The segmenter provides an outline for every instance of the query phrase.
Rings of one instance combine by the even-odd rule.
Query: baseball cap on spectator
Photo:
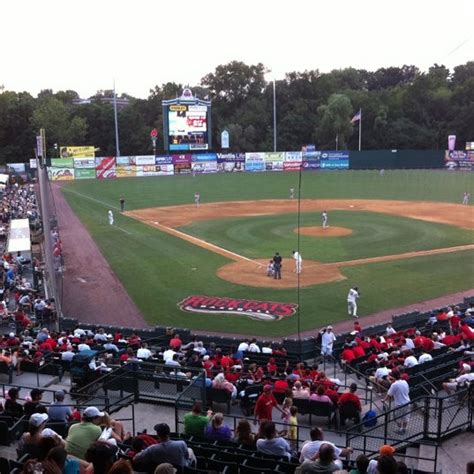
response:
[[[164,423],[160,423],[156,425],[155,424],[154,429],[159,437],[164,437],[169,436],[170,432],[170,428],[168,424]]]
[[[326,327],[328,328],[326,329],[332,329],[332,326],[330,325]]]
[[[42,424],[46,422],[48,419],[48,415],[45,413],[35,413],[30,416],[29,421],[30,424],[36,427],[38,427]]]
[[[11,332],[10,331],[9,336],[10,338],[14,338],[15,337],[15,333]]]
[[[273,387],[269,384],[265,384],[267,385],[264,385],[263,390],[266,391],[270,391],[272,388]]]
[[[99,411],[98,408],[94,407],[89,407],[84,410],[83,415],[88,418],[103,417],[104,415],[104,413]]]
[[[471,366],[468,364],[464,363],[462,366],[464,371],[471,371]]]
[[[379,450],[380,455],[385,456],[383,455],[388,455],[390,456],[394,454],[395,452],[395,448],[394,448],[390,445],[383,445]]]
[[[209,360],[210,356],[209,355],[205,355],[203,358],[203,361],[205,361]]]

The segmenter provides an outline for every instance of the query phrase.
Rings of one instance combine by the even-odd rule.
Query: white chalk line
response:
[[[157,224],[153,221],[147,221],[152,225],[168,233],[179,237],[185,240],[207,249],[213,249],[217,251],[217,253],[226,254],[238,260],[243,260],[254,264],[260,268],[263,267],[260,263],[244,256],[223,248],[216,245],[183,232],[176,229],[159,224]]]

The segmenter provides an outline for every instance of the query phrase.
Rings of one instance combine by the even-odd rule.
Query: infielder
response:
[[[289,193],[289,197],[290,199],[294,199],[295,195],[295,191],[294,188],[290,188]]]
[[[325,228],[329,227],[328,222],[328,214],[326,210],[324,210],[322,214],[322,222],[323,228]]]
[[[468,205],[469,203],[470,197],[470,193],[466,191],[467,192],[464,192],[463,196],[463,200],[462,204],[464,205]]]
[[[297,274],[301,274],[302,270],[302,258],[299,252],[293,250],[293,257],[295,261],[295,271]]]
[[[357,299],[358,299],[360,295],[358,289],[358,287],[354,287],[349,290],[347,297],[348,310],[348,314],[353,316],[357,318]]]
[[[196,208],[197,207],[199,207],[200,203],[200,195],[199,193],[195,193],[194,198]]]
[[[109,210],[108,213],[108,217],[109,225],[113,225],[114,223],[114,216],[112,210]]]

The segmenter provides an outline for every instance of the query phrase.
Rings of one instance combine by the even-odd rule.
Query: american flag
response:
[[[361,108],[353,117],[351,120],[351,123],[354,124],[356,122],[361,120]]]

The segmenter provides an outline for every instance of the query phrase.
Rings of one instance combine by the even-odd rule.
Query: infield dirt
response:
[[[245,217],[266,216],[276,214],[295,213],[299,210],[297,200],[261,200],[259,201],[237,201],[202,204],[198,207],[191,205],[185,205],[144,209],[126,212],[125,214],[158,229],[229,258],[232,262],[218,269],[217,274],[220,278],[238,284],[257,287],[289,288],[298,286],[298,278],[294,271],[294,264],[290,258],[283,261],[283,278],[278,280],[268,277],[265,270],[268,260],[258,259],[253,260],[241,255],[180,231],[176,228],[193,222],[235,217]],[[397,215],[426,221],[452,225],[470,230],[474,229],[474,221],[471,207],[447,203],[370,200],[301,200],[300,207],[302,212],[314,212],[326,210],[366,211]],[[304,260],[302,272],[299,276],[299,286],[304,287],[345,279],[340,270],[341,267],[416,257],[474,249],[474,244],[455,247],[429,250],[325,264],[315,261]],[[300,229],[301,234],[325,237],[349,235],[352,229],[333,227],[325,229],[321,227],[305,227]]]

